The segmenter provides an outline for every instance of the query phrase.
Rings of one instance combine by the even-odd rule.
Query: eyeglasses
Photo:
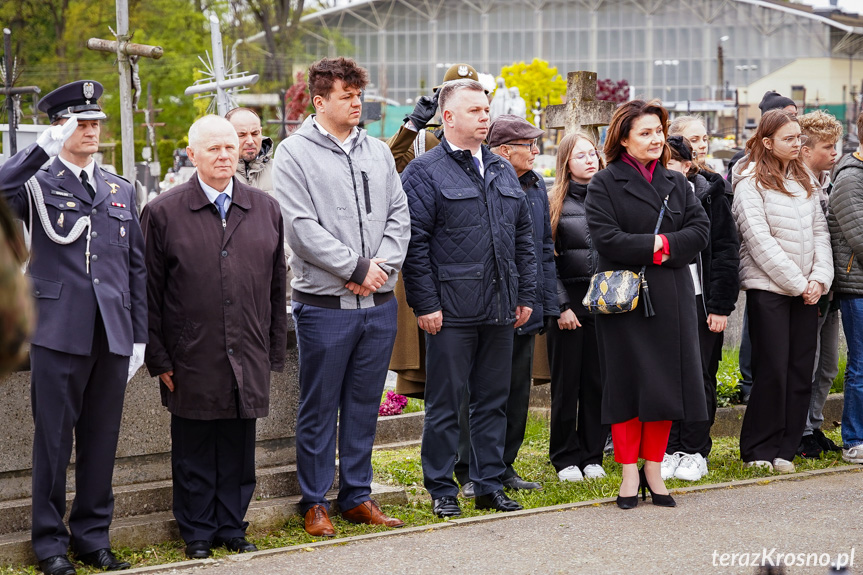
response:
[[[784,144],[791,146],[795,144],[795,141],[801,145],[806,145],[810,139],[806,136],[801,134],[796,136],[789,136],[780,140]]]
[[[597,151],[589,151],[591,152],[577,154],[571,157],[570,160],[575,160],[581,162],[585,162],[588,158],[595,160],[598,156]]]
[[[522,146],[531,148],[538,147],[537,139],[534,139],[532,142],[528,143],[519,143],[509,142],[505,145],[514,146]]]

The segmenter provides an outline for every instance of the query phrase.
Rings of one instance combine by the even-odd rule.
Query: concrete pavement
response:
[[[838,473],[808,472],[778,479],[758,480],[716,488],[674,492],[679,507],[672,509],[654,507],[649,500],[630,511],[619,510],[612,504],[594,504],[503,514],[392,532],[284,550],[272,550],[215,561],[174,564],[171,571],[182,573],[198,571],[203,575],[239,575],[293,573],[336,574],[403,574],[566,573],[699,573],[755,573],[762,561],[786,564],[785,574],[828,573],[827,563],[838,560],[853,561],[850,572],[863,574],[863,475],[861,466],[849,466]]]

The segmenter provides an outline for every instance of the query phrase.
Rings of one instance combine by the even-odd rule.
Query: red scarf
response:
[[[637,171],[650,183],[652,183],[653,174],[658,161],[656,160],[651,161],[646,167],[632,156],[626,152],[623,152],[621,157],[622,161],[633,167]]]

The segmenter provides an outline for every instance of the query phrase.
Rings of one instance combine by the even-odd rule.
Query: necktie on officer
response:
[[[92,201],[95,197],[95,191],[91,184],[89,183],[89,179],[86,171],[82,170],[80,176],[81,182],[85,190],[89,195]]]
[[[482,176],[482,171],[480,167],[480,163],[478,158],[476,156],[472,156],[472,159],[478,173]]]
[[[222,193],[217,196],[214,202],[218,210],[222,220],[226,220],[226,214],[225,203],[228,198],[227,193]]]

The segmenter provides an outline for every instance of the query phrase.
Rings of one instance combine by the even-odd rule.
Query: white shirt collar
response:
[[[330,138],[340,146],[346,153],[350,153],[354,142],[359,133],[359,130],[355,125],[352,129],[349,135],[344,142],[340,141],[337,137],[330,133],[317,122],[314,115],[312,117],[313,124],[318,130],[323,135]]]
[[[484,176],[484,163],[482,157],[482,147],[481,145],[476,154],[472,154],[473,157],[478,159],[479,163],[479,169],[480,175]],[[447,142],[453,151],[459,151],[463,149],[456,146],[447,140]]]
[[[81,179],[80,175],[82,171],[86,172],[89,180],[95,191],[96,185],[93,180],[95,167],[95,161],[91,159],[89,163],[86,167],[82,168],[68,161],[61,156],[57,156],[60,161],[65,165],[76,178]]]
[[[199,174],[196,173],[196,176],[202,189],[211,203],[215,203],[216,198],[222,193],[227,194],[228,198],[224,205],[226,212],[232,200],[233,182],[233,178],[231,178],[225,190],[221,192],[210,186],[201,179]]]

